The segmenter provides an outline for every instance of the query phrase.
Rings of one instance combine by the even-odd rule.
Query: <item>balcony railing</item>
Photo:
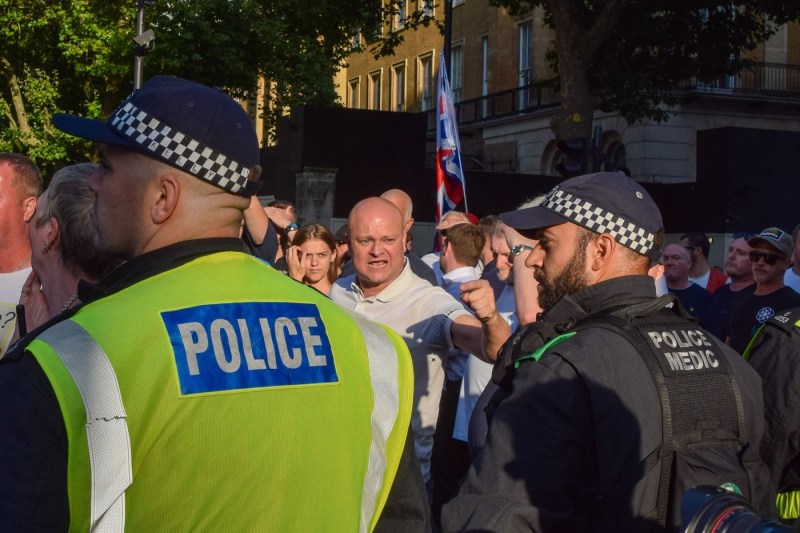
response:
[[[753,62],[736,76],[725,76],[712,82],[704,82],[694,79],[687,82],[681,89],[691,93],[733,95],[794,99],[800,98],[800,65],[790,65],[775,63]]]
[[[544,85],[540,81],[525,86],[455,103],[455,108],[458,122],[461,126],[509,116],[530,113],[542,109],[558,107],[560,99],[554,88]],[[428,131],[435,131],[436,117],[436,109],[428,111]]]
[[[732,96],[750,98],[761,98],[795,100],[800,100],[800,65],[789,65],[776,63],[752,62],[748,67],[736,76],[726,76],[712,82],[702,82],[697,79],[688,80],[679,87],[680,94]],[[535,82],[528,85],[476,98],[455,103],[456,114],[458,118],[458,123],[463,126],[511,116],[531,113],[541,110],[560,106],[560,95],[555,89],[541,82]],[[436,110],[429,110],[427,118],[428,132],[436,131]]]

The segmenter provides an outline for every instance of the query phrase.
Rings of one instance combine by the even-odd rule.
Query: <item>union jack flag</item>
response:
[[[465,212],[467,211],[465,183],[461,158],[460,144],[454,107],[443,55],[440,51],[440,64],[438,82],[437,127],[436,144],[437,148],[436,165],[437,204],[436,221],[440,220],[443,214],[456,208],[463,200]]]

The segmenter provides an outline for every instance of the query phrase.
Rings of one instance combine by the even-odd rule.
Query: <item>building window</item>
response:
[[[422,7],[423,15],[426,17],[434,17],[435,13],[434,12],[434,0],[420,0]]]
[[[518,61],[519,75],[518,86],[523,88],[529,85],[533,80],[532,22],[528,21],[519,26],[519,48]],[[531,103],[531,91],[528,89],[522,89],[520,93],[519,107],[523,109],[528,107]]]
[[[351,45],[352,49],[359,49],[361,46],[361,35],[359,31],[352,36]]]
[[[420,58],[418,63],[419,73],[419,86],[421,106],[421,111],[426,111],[433,108],[433,57],[431,53],[425,56]]]
[[[350,80],[348,86],[349,93],[348,98],[348,106],[353,109],[358,109],[360,106],[360,81],[357,77],[356,79]]]
[[[455,6],[463,4],[466,1],[464,0],[453,0],[452,4]]]
[[[396,5],[397,12],[394,17],[392,24],[392,30],[398,30],[403,28],[405,24],[407,14],[408,0],[399,0]]]
[[[392,85],[393,89],[392,100],[392,110],[400,112],[405,111],[406,81],[406,70],[404,62],[394,66],[392,70]]]
[[[369,74],[369,109],[376,110],[381,110],[381,71],[376,71]]]
[[[451,47],[450,76],[450,80],[452,96],[454,102],[460,102],[462,98],[462,81],[463,77],[462,72],[462,67],[463,47],[460,45]],[[440,68],[445,68],[445,65],[440,65]]]

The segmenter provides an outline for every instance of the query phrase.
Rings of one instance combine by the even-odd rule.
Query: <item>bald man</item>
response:
[[[405,232],[409,235],[414,222],[413,213],[413,203],[411,198],[405,191],[398,189],[390,189],[382,194],[381,198],[388,200],[398,208],[402,214]],[[415,274],[433,285],[437,285],[437,278],[433,269],[420,258],[415,252],[406,250],[405,255],[412,270]],[[348,274],[354,273],[349,270]]]
[[[485,279],[461,284],[461,300],[473,309],[475,317],[459,302],[439,287],[432,286],[414,274],[404,256],[406,228],[403,215],[395,205],[383,198],[368,198],[358,203],[352,210],[348,219],[352,259],[356,274],[337,280],[329,295],[334,301],[375,321],[389,326],[405,340],[411,353],[414,366],[414,408],[412,423],[416,453],[421,465],[424,478],[429,480],[430,458],[444,378],[443,364],[450,348],[456,347],[490,361],[494,360],[498,349],[510,335],[509,327],[496,311],[493,293]]]

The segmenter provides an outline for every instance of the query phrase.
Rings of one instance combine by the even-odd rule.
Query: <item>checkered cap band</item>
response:
[[[241,194],[248,184],[249,168],[237,162],[165,124],[138,108],[130,102],[125,102],[109,119],[110,125],[126,138],[186,172],[234,194]]]
[[[547,196],[540,205],[579,225],[597,233],[609,233],[620,244],[642,255],[648,255],[654,245],[654,235],[648,231],[610,212],[581,199],[556,187]]]

